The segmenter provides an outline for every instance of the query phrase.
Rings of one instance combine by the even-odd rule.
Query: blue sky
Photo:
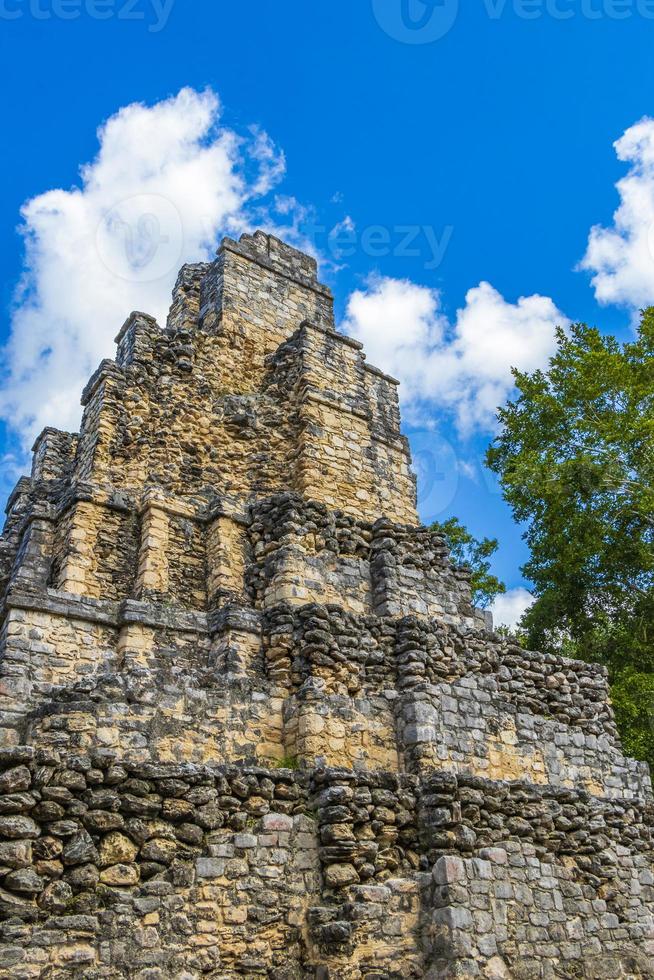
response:
[[[229,171],[225,196],[197,218],[204,232],[185,227],[181,258],[195,258],[208,234],[254,222],[288,231],[300,243],[311,239],[323,259],[323,277],[335,291],[339,321],[366,341],[386,364],[408,376],[407,428],[423,471],[423,517],[458,515],[475,533],[497,535],[502,544],[495,568],[513,590],[525,586],[518,568],[526,556],[519,532],[481,460],[493,431],[484,402],[507,387],[502,379],[515,347],[530,365],[547,359],[553,321],[585,320],[626,338],[654,278],[642,248],[654,191],[653,130],[632,128],[654,112],[653,70],[654,4],[641,0],[469,0],[457,7],[454,0],[331,0],[231,3],[216,0],[0,0],[0,59],[5,167],[0,228],[2,342],[15,335],[4,359],[2,455],[5,461],[1,491],[6,495],[36,423],[69,424],[68,398],[95,354],[104,354],[109,330],[87,315],[84,331],[66,324],[84,315],[95,289],[83,237],[73,232],[75,199],[66,196],[63,218],[44,213],[58,199],[38,197],[49,191],[82,186],[79,166],[97,159],[98,127],[133,102],[154,107],[189,87],[196,96],[151,120],[172,127],[196,115],[195,145],[205,179],[226,166],[238,169],[240,184]],[[137,155],[144,171],[143,193],[161,194],[126,120],[107,141],[102,183],[94,171],[89,178],[120,198],[141,193],[131,178],[122,186],[116,174]],[[70,334],[53,390],[33,366],[57,357],[59,337]],[[615,183],[629,174],[633,176],[617,241],[613,216],[622,199]],[[217,135],[243,141],[208,160],[201,156]],[[31,252],[18,230],[21,205],[37,200],[30,214]],[[597,241],[589,269],[578,271],[594,225],[609,231]],[[79,260],[62,266],[57,251],[70,240],[80,247]],[[483,337],[481,368],[493,362],[481,393],[474,351]],[[93,208],[111,208],[111,197],[98,190]],[[414,340],[400,351],[405,316]],[[157,305],[159,296],[149,280],[142,297]],[[220,99],[221,111],[201,100],[208,89]],[[185,213],[200,205],[183,197],[174,205]],[[16,288],[22,276],[28,287],[16,309]],[[519,307],[519,297],[542,297]],[[623,138],[620,161],[613,143]],[[415,23],[403,19],[402,2]],[[122,322],[116,305],[115,333]]]

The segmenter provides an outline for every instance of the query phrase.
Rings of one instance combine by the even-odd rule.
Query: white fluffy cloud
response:
[[[509,302],[486,281],[469,291],[452,324],[443,315],[438,291],[408,281],[376,277],[350,296],[343,328],[364,342],[371,361],[401,379],[404,407],[418,420],[438,407],[454,413],[461,433],[468,435],[475,429],[492,430],[497,406],[503,404],[513,389],[511,367],[529,371],[545,366],[554,348],[554,328],[570,324],[551,298],[535,295]],[[630,165],[628,174],[616,184],[621,200],[611,228],[596,226],[590,232],[587,251],[579,267],[590,272],[598,302],[628,306],[634,312],[654,302],[654,119],[646,118],[626,131],[615,145],[618,158]]]
[[[628,174],[616,184],[621,203],[614,215],[612,228],[596,226],[591,229],[586,253],[580,267],[591,272],[596,298],[601,304],[617,304],[629,307],[635,311],[654,303],[654,119],[646,118],[627,130],[615,144],[618,159],[631,165]]]
[[[349,299],[343,329],[364,343],[367,355],[372,363],[394,375],[402,382],[401,394],[406,408],[416,414],[426,405],[445,408],[454,413],[460,430],[466,435],[477,428],[492,430],[497,407],[504,403],[513,386],[511,367],[530,371],[544,365],[554,349],[556,325],[567,326],[569,322],[550,298],[537,295],[521,298],[515,303],[507,302],[490,284],[483,282],[468,292],[464,307],[457,311],[455,321],[451,324],[441,311],[440,292],[405,280],[375,277],[368,281],[367,288],[353,293]]]
[[[497,597],[492,607],[495,627],[504,626],[514,629],[517,625],[525,612],[530,608],[534,601],[534,597],[525,588],[517,588]]]
[[[78,187],[48,191],[25,203],[22,213],[26,251],[24,275],[16,299],[0,385],[0,413],[22,437],[24,447],[45,423],[75,429],[79,420],[78,393],[102,357],[113,355],[113,338],[131,309],[145,310],[164,322],[174,278],[182,262],[209,258],[221,236],[263,226],[311,251],[300,231],[310,211],[289,195],[266,199],[285,172],[284,156],[263,131],[253,126],[244,137],[221,124],[220,102],[214,92],[183,89],[178,95],[152,106],[133,104],[121,109],[100,128],[97,158],[82,168]],[[439,291],[408,281],[376,276],[349,297],[343,329],[363,341],[371,362],[401,378],[404,406],[416,421],[437,410],[452,412],[462,433],[492,429],[497,408],[512,390],[511,366],[530,371],[545,364],[554,347],[554,326],[569,324],[552,299],[534,294],[510,303],[486,281],[471,289],[452,322],[444,315]],[[593,228],[582,267],[591,271],[598,300],[638,306],[654,301],[654,120],[647,119],[628,130],[616,145],[619,158],[631,164],[629,174],[617,185],[622,199],[612,229]]]
[[[0,395],[0,413],[22,437],[24,445],[46,424],[75,429],[79,420],[79,392],[101,359],[114,353],[113,339],[130,310],[144,310],[165,322],[172,287],[181,262],[207,259],[222,234],[249,229],[249,203],[269,192],[284,173],[284,158],[264,132],[253,127],[244,138],[220,124],[220,101],[212,91],[199,92],[186,88],[176,96],[151,106],[132,104],[115,113],[98,131],[99,150],[95,160],[81,168],[79,187],[51,190],[27,202],[22,209],[26,254],[23,279],[16,300]]]

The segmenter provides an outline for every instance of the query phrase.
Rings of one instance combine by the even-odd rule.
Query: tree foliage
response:
[[[643,313],[634,341],[624,344],[581,323],[557,335],[557,349],[546,372],[514,373],[518,396],[498,413],[502,431],[488,452],[488,465],[499,477],[516,519],[524,523],[531,556],[523,571],[534,584],[535,602],[522,621],[530,646],[605,663],[612,674],[614,703],[627,750],[654,762],[654,307]]]
[[[491,564],[490,560],[499,547],[496,539],[485,538],[481,540],[475,538],[457,518],[452,518],[444,522],[436,522],[430,527],[443,535],[450,550],[452,559],[458,564],[468,566],[471,570],[471,578],[473,601],[478,607],[487,608],[497,595],[506,593],[506,585],[490,573]]]

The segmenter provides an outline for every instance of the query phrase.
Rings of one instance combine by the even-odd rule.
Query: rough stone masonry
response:
[[[9,501],[0,550],[0,728],[0,976],[14,978],[273,978],[277,980],[390,980],[394,978],[654,978],[654,805],[648,768],[622,754],[603,667],[524,651],[493,633],[491,621],[472,606],[469,575],[451,564],[442,538],[419,525],[407,441],[401,434],[396,382],[366,362],[361,345],[334,330],[331,292],[318,282],[315,261],[260,232],[223,243],[215,262],[182,268],[165,330],[146,314],[133,313],[118,335],[116,360],[103,362],[83,392],[84,415],[79,435],[46,429],[35,443],[32,476],[20,480]]]

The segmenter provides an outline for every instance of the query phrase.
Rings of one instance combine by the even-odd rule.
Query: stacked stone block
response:
[[[0,977],[134,977],[140,980],[247,977],[385,980],[402,977],[654,977],[654,809],[648,768],[623,756],[603,667],[525,651],[494,633],[488,616],[472,605],[469,572],[452,564],[442,538],[418,524],[408,445],[401,433],[396,382],[368,364],[360,345],[335,331],[331,297],[311,258],[262,233],[224,242],[215,261],[182,268],[165,330],[146,314],[132,313],[118,336],[116,361],[104,361],[83,392],[84,415],[79,435],[46,430],[35,444],[33,469],[10,496],[0,550]]]

